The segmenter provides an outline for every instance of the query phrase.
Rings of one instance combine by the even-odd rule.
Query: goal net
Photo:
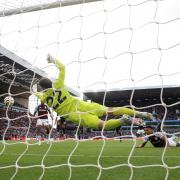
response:
[[[118,135],[115,131],[95,130],[82,127],[67,121],[69,129],[64,137],[57,130],[55,114],[51,131],[46,144],[46,137],[43,136],[41,146],[36,139],[36,118],[31,116],[36,106],[39,102],[35,96],[36,86],[41,77],[47,77],[53,80],[57,79],[58,73],[56,66],[47,62],[46,58],[48,53],[62,61],[66,68],[66,74],[65,83],[71,93],[81,99],[95,101],[106,106],[120,106],[129,107],[136,110],[150,112],[157,116],[153,122],[146,121],[148,125],[156,126],[157,122],[161,122],[161,130],[168,137],[174,135],[179,136],[179,120],[180,116],[179,105],[180,68],[180,38],[179,34],[180,26],[180,2],[176,0],[172,1],[168,0],[63,0],[56,1],[52,0],[22,1],[5,0],[0,2],[0,80],[1,84],[0,105],[1,114],[0,119],[0,173],[4,179],[21,179],[29,177],[39,179],[163,179],[176,179],[179,175],[178,147],[168,150],[167,145],[163,148],[154,148],[150,146],[140,149],[136,148],[142,141],[142,137],[137,140],[137,126],[133,125],[122,127],[122,134]],[[16,103],[10,107],[4,106],[3,99],[7,96],[12,96]],[[165,88],[174,88],[174,92],[165,97]],[[119,137],[127,139],[119,143]],[[107,121],[108,115],[103,119]]]

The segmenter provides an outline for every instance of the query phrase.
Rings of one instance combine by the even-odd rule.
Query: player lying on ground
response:
[[[149,113],[136,111],[132,109],[123,107],[106,107],[102,105],[95,103],[91,103],[80,100],[70,94],[67,90],[64,84],[65,74],[65,66],[58,60],[49,55],[48,54],[47,61],[56,65],[59,70],[59,74],[57,78],[54,83],[47,78],[43,78],[39,81],[39,85],[41,88],[41,92],[37,92],[36,95],[41,101],[45,102],[48,106],[53,108],[53,109],[58,115],[62,116],[66,119],[78,124],[91,128],[98,129],[102,129],[103,127],[107,130],[116,128],[121,125],[125,123],[133,123],[138,124],[143,120],[136,118],[130,118],[126,115],[128,115],[132,117],[136,117],[149,119],[153,116]],[[107,121],[102,120],[99,118],[107,114],[115,116],[123,116],[119,119],[111,119]]]
[[[170,138],[167,138],[165,134],[162,132],[155,132],[153,128],[154,127],[148,126],[144,128],[145,134],[148,136],[145,136],[144,142],[139,146],[137,146],[141,148],[144,147],[147,143],[149,140],[153,146],[156,147],[165,147],[165,146],[169,147],[173,147],[180,146],[180,139],[175,136],[171,136]]]

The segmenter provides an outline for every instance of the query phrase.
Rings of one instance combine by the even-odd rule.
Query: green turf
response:
[[[98,140],[90,141],[80,141],[77,147],[77,141],[67,140],[69,141],[53,142],[51,146],[45,142],[39,145],[31,141],[29,146],[22,143],[12,144],[13,140],[7,144],[0,143],[0,180],[7,180],[12,178],[16,180],[34,180],[42,178],[44,180],[62,180],[66,179],[79,180],[91,180],[99,178],[101,180],[124,180],[132,178],[134,180],[163,180],[168,174],[168,180],[180,180],[180,148],[167,148],[165,152],[164,152],[164,148],[154,148],[149,144],[144,148],[138,148],[132,149],[134,142],[130,140],[120,142],[111,140],[107,141]],[[163,167],[163,163],[167,165],[167,168]],[[162,158],[163,151],[164,153],[164,158]]]

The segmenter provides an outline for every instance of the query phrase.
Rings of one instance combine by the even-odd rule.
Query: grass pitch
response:
[[[36,141],[31,141],[26,144],[22,142],[15,142],[18,144],[13,144],[13,141],[7,141],[5,145],[0,141],[0,180],[7,180],[11,179],[18,180],[35,180],[39,179],[48,180],[63,180],[67,179],[76,180],[94,180],[98,178],[101,180],[127,180],[131,178],[134,180],[164,180],[168,175],[168,180],[180,180],[180,147],[167,148],[164,152],[164,148],[154,148],[148,143],[145,148],[132,148],[135,142],[131,140],[124,140],[120,143],[119,140],[110,140],[102,141],[104,140],[82,141],[78,142],[74,140],[65,140],[67,141],[53,142],[50,145],[44,142],[39,146]],[[141,141],[137,141],[137,145],[141,143]]]

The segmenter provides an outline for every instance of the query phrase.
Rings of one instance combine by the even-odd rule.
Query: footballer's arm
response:
[[[58,77],[57,78],[53,84],[53,86],[55,89],[59,89],[64,88],[65,72],[65,68],[64,64],[61,63],[60,60],[58,60],[53,57],[49,54],[48,53],[47,59],[48,63],[52,63],[56,65],[59,71]]]
[[[138,146],[135,147],[137,148],[141,148],[145,147],[145,146],[148,141],[144,141],[143,143]]]

